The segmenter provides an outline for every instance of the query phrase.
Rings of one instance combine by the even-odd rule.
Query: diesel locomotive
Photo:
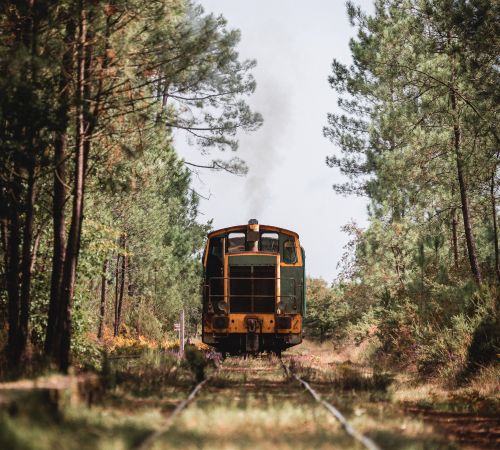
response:
[[[231,355],[252,353],[269,352],[280,354],[283,349],[299,344],[302,340],[302,323],[306,310],[305,253],[300,244],[298,233],[274,226],[260,225],[257,220],[252,219],[247,224],[213,231],[208,236],[203,258],[204,275],[203,298],[202,340],[222,353]]]

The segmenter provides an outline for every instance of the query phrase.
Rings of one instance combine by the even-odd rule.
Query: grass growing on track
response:
[[[178,449],[305,449],[363,448],[344,434],[336,420],[319,405],[297,384],[286,379],[278,360],[263,358],[250,359],[228,359],[214,381],[209,384],[192,406],[181,415],[170,430],[152,447],[156,450],[167,448]]]

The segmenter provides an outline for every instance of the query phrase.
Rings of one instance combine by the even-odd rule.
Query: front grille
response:
[[[272,265],[264,265],[262,266],[230,266],[229,277],[230,303],[230,311],[233,313],[274,313],[275,309],[276,289],[276,266]]]

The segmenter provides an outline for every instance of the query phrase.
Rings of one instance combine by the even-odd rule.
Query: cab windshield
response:
[[[225,252],[228,254],[247,252],[254,252],[256,251],[270,253],[280,253],[282,261],[289,264],[293,264],[297,262],[297,256],[295,242],[295,238],[292,236],[275,232],[265,231],[261,231],[257,241],[247,241],[247,233],[243,232],[231,232],[226,237],[222,236],[212,238],[209,247],[209,254],[217,254],[220,258],[223,246],[221,242],[225,241]]]

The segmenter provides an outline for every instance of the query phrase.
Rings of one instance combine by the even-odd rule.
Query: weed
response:
[[[187,344],[185,348],[185,358],[187,365],[194,375],[197,382],[199,383],[205,379],[205,370],[210,362],[207,358],[204,352],[200,350],[195,346],[191,344]]]

